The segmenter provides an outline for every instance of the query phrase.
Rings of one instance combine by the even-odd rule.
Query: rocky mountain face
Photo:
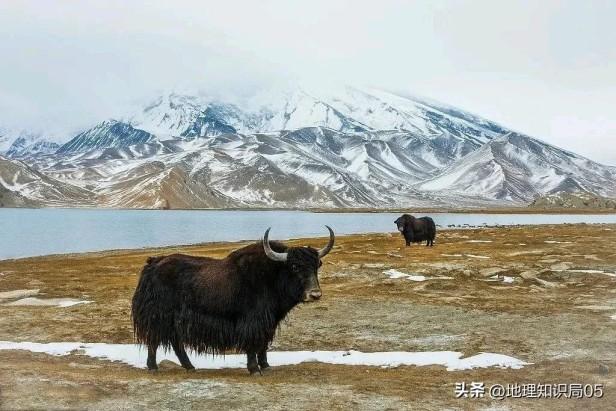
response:
[[[123,148],[139,144],[146,143],[155,139],[155,136],[143,130],[137,129],[128,124],[114,120],[108,120],[99,124],[94,127],[79,134],[63,145],[57,151],[58,154],[62,154],[87,151],[100,148]]]
[[[15,139],[6,152],[6,156],[12,158],[30,157],[45,154],[54,154],[61,146],[57,143],[46,140],[38,134],[30,135],[23,133]]]
[[[420,190],[482,195],[495,199],[522,203],[530,201],[538,195],[563,191],[573,192],[582,190],[610,197],[616,197],[616,174],[613,169],[526,136],[515,133],[509,133],[491,141],[454,164],[446,168],[437,176],[427,180],[419,185]]]
[[[30,167],[21,161],[8,159],[0,156],[0,206],[9,207],[28,206],[32,207],[41,206],[65,206],[71,199],[79,204],[90,205],[94,204],[91,192],[62,181],[57,180]]]
[[[616,210],[616,200],[599,196],[582,191],[578,192],[568,192],[562,191],[557,193],[536,197],[529,205],[530,208],[546,209],[561,208],[588,209],[605,209]]]
[[[11,188],[0,180],[0,186],[26,200],[42,204],[63,202],[67,205],[156,208],[281,207],[368,207],[450,206],[459,207],[526,204],[537,196],[562,191],[585,191],[616,198],[616,169],[599,164],[527,136],[512,132],[494,123],[457,109],[413,97],[404,97],[377,90],[346,89],[317,93],[298,90],[232,102],[204,97],[173,94],[162,96],[125,119],[104,121],[78,134],[60,147],[44,146],[39,149],[17,140],[5,156],[15,158],[44,184],[58,185],[58,194],[49,197]]]

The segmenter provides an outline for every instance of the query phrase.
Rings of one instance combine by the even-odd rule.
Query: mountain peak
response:
[[[118,148],[138,144],[146,143],[155,140],[155,136],[143,130],[135,128],[130,124],[112,119],[108,119],[87,130],[80,133],[72,139],[60,147],[57,152],[61,154],[87,151],[100,148],[114,147]]]

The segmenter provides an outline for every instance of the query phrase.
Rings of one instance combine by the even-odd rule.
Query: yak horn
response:
[[[326,227],[329,231],[330,236],[329,238],[329,242],[326,247],[323,248],[318,251],[318,254],[319,258],[322,258],[328,254],[332,249],[334,245],[335,237],[333,230],[328,226],[326,224]]]
[[[288,253],[281,253],[273,251],[270,246],[268,238],[269,232],[271,229],[271,227],[266,230],[266,231],[263,238],[263,246],[265,253],[270,259],[274,261],[285,262],[287,261]]]

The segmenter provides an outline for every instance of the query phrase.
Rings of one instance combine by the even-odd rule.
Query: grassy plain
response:
[[[167,361],[155,375],[123,364],[76,355],[57,357],[23,351],[0,351],[0,409],[249,409],[513,409],[616,409],[616,277],[608,274],[616,273],[616,226],[578,224],[441,230],[434,247],[406,246],[400,236],[389,233],[338,237],[335,249],[325,258],[320,274],[323,300],[296,308],[279,331],[271,350],[458,351],[470,356],[484,351],[509,355],[533,364],[518,370],[493,368],[449,372],[438,366],[384,368],[307,363],[276,368],[263,376],[251,376],[243,369],[201,370],[190,373]],[[39,298],[70,298],[90,300],[94,303],[67,307],[8,306],[10,299],[0,302],[0,341],[133,343],[130,319],[130,302],[141,267],[148,256],[176,252],[221,257],[245,243],[213,243],[186,247],[92,253],[0,261],[0,292],[39,289]],[[604,398],[586,400],[564,399],[455,399],[454,383],[480,381],[486,384],[557,383],[604,384]],[[418,283],[404,278],[391,279],[383,272],[391,269],[428,278]],[[322,246],[326,239],[290,240],[294,244]]]

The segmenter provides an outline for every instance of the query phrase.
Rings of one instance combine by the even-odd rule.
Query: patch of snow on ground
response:
[[[592,305],[587,305],[583,306],[576,306],[576,308],[591,310],[600,311],[607,311],[612,310],[616,307],[612,306]]]
[[[501,281],[504,283],[505,283],[509,284],[514,282],[514,278],[512,277],[503,275],[502,278],[498,275],[495,275],[490,277],[489,276],[490,280],[494,280]]]
[[[550,244],[572,244],[572,242],[566,241],[560,241],[546,240],[545,243]]]
[[[407,278],[409,275],[405,273],[403,273],[394,269],[390,269],[390,270],[383,271],[384,274],[388,275],[390,279]]]
[[[481,259],[488,259],[491,257],[485,256],[476,255],[470,254],[465,254],[466,257]]]
[[[35,297],[29,297],[27,298],[23,298],[3,305],[10,306],[53,306],[65,308],[81,304],[87,304],[93,302],[86,300],[79,300],[67,298],[58,298],[42,299]]]
[[[462,353],[449,351],[425,352],[381,352],[365,353],[351,350],[349,351],[292,351],[268,352],[268,362],[273,366],[295,365],[305,362],[318,362],[339,365],[374,366],[383,367],[440,365],[451,371],[493,367],[519,369],[530,363],[506,355],[490,353],[482,353],[464,358]],[[147,353],[145,347],[133,344],[75,343],[44,343],[0,341],[0,350],[22,350],[59,356],[64,356],[72,353],[112,361],[118,361],[137,368],[145,368]],[[246,368],[246,356],[242,354],[235,354],[222,356],[198,355],[190,352],[189,357],[196,368],[207,369]],[[157,353],[158,361],[167,360],[179,363],[173,352],[165,352],[161,347]]]
[[[553,270],[551,271],[558,272],[581,273],[588,274],[601,274],[606,275],[612,277],[616,277],[616,273],[613,273],[600,270],[584,269],[569,269],[565,270]]]
[[[390,269],[382,272],[387,275],[388,275],[390,279],[398,279],[403,278],[411,281],[422,282],[428,280],[446,280],[453,279],[453,277],[440,276],[434,277],[428,277],[421,275],[413,275],[404,273],[394,269]]]
[[[18,290],[14,290],[2,292],[0,292],[0,300],[7,300],[20,298],[34,296],[32,295],[37,295],[39,293],[39,289],[22,289]]]
[[[463,257],[463,255],[461,254],[441,254],[442,256],[451,257]]]

